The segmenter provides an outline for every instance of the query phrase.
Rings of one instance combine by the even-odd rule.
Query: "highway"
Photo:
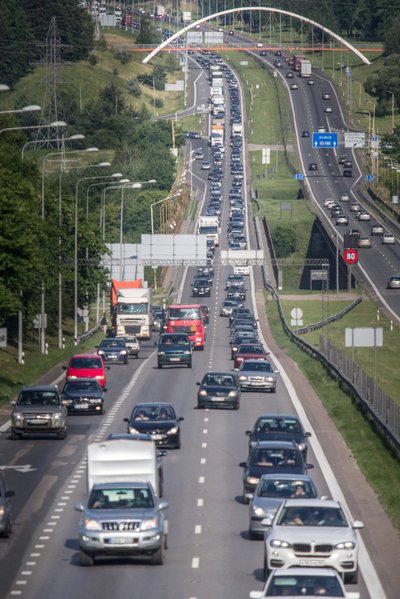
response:
[[[0,596],[40,599],[44,596],[81,599],[94,596],[103,599],[110,597],[161,597],[165,599],[215,599],[228,596],[232,599],[246,599],[251,589],[261,589],[263,582],[262,570],[263,554],[262,541],[251,541],[248,536],[248,507],[242,504],[242,471],[238,464],[247,458],[247,441],[244,431],[251,427],[257,416],[266,411],[288,413],[299,412],[307,430],[311,430],[310,423],[291,380],[292,373],[285,372],[278,358],[273,357],[280,372],[276,394],[243,393],[240,411],[196,410],[196,384],[209,369],[231,370],[227,319],[219,317],[219,307],[225,295],[224,284],[230,268],[221,266],[216,259],[212,297],[207,302],[211,309],[206,349],[195,353],[192,370],[176,367],[157,370],[154,342],[145,342],[139,360],[132,360],[128,366],[114,365],[109,372],[105,416],[74,416],[69,418],[69,434],[65,441],[36,438],[11,441],[6,430],[0,437],[1,463],[7,466],[7,483],[16,493],[14,500],[14,532],[11,539],[0,542],[2,573],[0,580]],[[166,563],[162,566],[150,566],[141,559],[101,559],[91,568],[80,568],[77,535],[78,514],[72,507],[86,498],[86,446],[89,441],[103,439],[110,433],[127,432],[123,418],[129,416],[135,402],[155,400],[170,401],[184,421],[182,425],[182,450],[170,450],[165,458],[165,498],[169,503],[168,515],[170,531]],[[311,472],[320,495],[345,494],[354,520],[359,518],[359,510],[351,492],[341,490],[334,474],[340,467],[340,461],[328,463],[314,432],[307,460],[316,466]],[[347,590],[359,590],[363,599],[395,599],[395,594],[385,593],[367,551],[363,547],[361,554],[362,577]],[[204,201],[204,176],[198,161],[192,161],[193,186],[198,185],[198,200]],[[260,273],[255,269],[249,281],[248,303],[256,311],[256,291],[261,288]],[[181,302],[192,302],[190,287],[195,269],[189,268],[180,288]],[[226,247],[227,198],[226,194],[222,216],[222,248]],[[229,158],[225,157],[224,195],[230,189]],[[271,343],[260,311],[260,326],[266,348]],[[196,105],[201,105],[208,91],[203,78]],[[192,140],[191,151],[201,146],[208,151],[203,140]],[[254,232],[247,227],[251,248],[255,247]],[[329,156],[319,160],[322,168],[328,169]],[[305,97],[308,90],[299,90],[298,97]]]

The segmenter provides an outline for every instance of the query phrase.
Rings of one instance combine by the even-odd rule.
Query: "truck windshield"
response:
[[[169,308],[168,316],[169,320],[199,320],[202,318],[201,313],[201,307],[193,307],[187,306],[189,307],[183,307]]]
[[[218,233],[218,229],[217,225],[212,225],[208,226],[201,226],[199,229],[199,233],[202,234]]]
[[[140,315],[147,314],[148,312],[148,303],[141,303],[139,304],[118,304],[117,308],[118,314],[127,314]]]

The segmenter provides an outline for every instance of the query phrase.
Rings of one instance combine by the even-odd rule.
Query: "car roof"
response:
[[[55,385],[35,385],[31,386],[23,386],[21,390],[22,391],[27,391],[25,390],[33,391],[31,390],[42,391],[58,391],[58,387]]]
[[[264,413],[257,417],[257,421],[261,419],[267,418],[284,419],[289,418],[293,419],[300,420],[298,416],[293,414],[270,413]]]
[[[72,360],[74,358],[101,358],[102,357],[95,353],[90,354],[88,353],[84,354],[75,354],[71,356],[70,360]]]
[[[342,508],[341,504],[338,501],[330,499],[288,499],[284,501],[285,507],[295,507],[300,508],[298,507],[327,508]]]

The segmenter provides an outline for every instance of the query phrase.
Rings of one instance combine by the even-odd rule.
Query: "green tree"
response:
[[[281,258],[289,256],[296,251],[297,247],[297,240],[296,231],[289,225],[278,224],[272,231],[271,234],[273,241],[277,258]]]

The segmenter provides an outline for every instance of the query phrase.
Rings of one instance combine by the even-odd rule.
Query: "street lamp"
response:
[[[156,205],[160,204],[176,197],[180,195],[180,193],[175,193],[175,194],[167,196],[167,197],[160,200],[152,204],[151,204],[150,208],[151,214],[151,232],[153,236],[154,234],[154,226],[153,207]]]
[[[38,126],[33,128],[60,128],[68,125],[63,121],[55,121],[47,125]],[[83,139],[84,137],[71,136],[67,138],[63,137],[59,138],[55,138],[51,140],[52,142],[65,141],[73,140],[78,139]],[[37,143],[36,140],[32,140],[25,143],[22,149],[21,154],[21,160],[24,160],[24,156],[25,150],[28,145],[33,145]],[[21,129],[26,129],[26,127],[21,127]]]
[[[0,115],[7,114],[14,114],[30,112],[35,112],[43,110],[40,106],[36,105],[27,105],[20,109],[15,109],[3,111],[0,111]]]
[[[56,121],[46,125],[23,126],[10,127],[0,130],[0,134],[4,132],[20,130],[31,130],[36,129],[34,130],[45,128],[47,128],[64,127],[68,125],[65,122],[61,121]],[[32,143],[33,142],[28,142],[28,143]]]
[[[6,84],[0,84],[0,92],[2,92],[9,91],[10,89],[8,85]]]

